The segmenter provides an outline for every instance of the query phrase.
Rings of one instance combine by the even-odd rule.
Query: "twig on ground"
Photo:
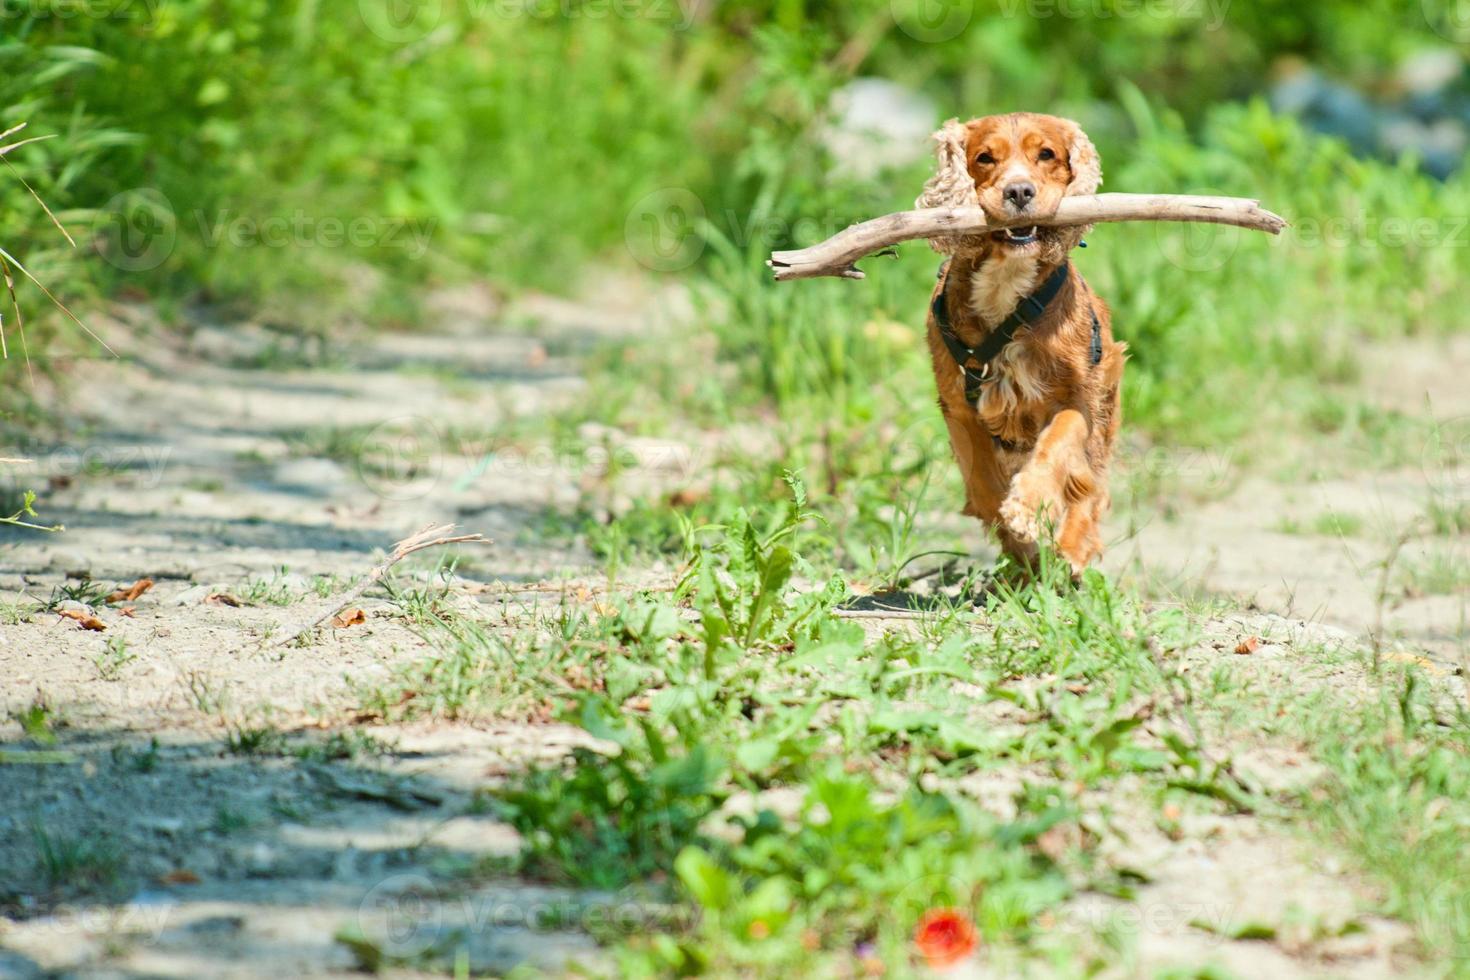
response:
[[[609,586],[574,583],[553,583],[544,581],[533,583],[490,583],[467,585],[462,591],[471,595],[494,596],[529,594],[563,595],[580,594],[594,595],[611,593],[615,590]],[[675,587],[648,586],[633,590],[642,593],[666,593],[676,591]]]
[[[981,234],[1007,227],[1037,225],[1057,227],[1128,221],[1175,221],[1223,224],[1278,234],[1287,224],[1283,218],[1260,207],[1258,201],[1242,198],[1182,195],[1112,193],[1064,198],[1053,215],[1045,217],[1031,215],[1005,220],[991,219],[978,207],[920,209],[895,213],[856,224],[818,244],[803,249],[773,252],[767,263],[777,281],[828,276],[855,279],[866,278],[854,262],[904,241]]]
[[[290,645],[311,632],[363,595],[398,563],[415,553],[437,547],[466,543],[489,544],[489,540],[480,534],[452,535],[455,525],[431,524],[413,535],[398,542],[391,553],[360,582],[333,601],[333,605],[303,627],[294,631],[274,645],[281,647]]]
[[[1375,594],[1375,608],[1374,623],[1369,632],[1371,645],[1373,671],[1376,675],[1381,668],[1386,629],[1385,624],[1389,596],[1393,583],[1393,572],[1404,549],[1412,539],[1422,532],[1418,522],[1414,521],[1400,530],[1390,544],[1389,551],[1382,561]]]
[[[934,611],[895,608],[857,609],[847,609],[839,607],[832,610],[833,615],[838,618],[847,619],[881,619],[904,620],[920,620],[934,615]]]

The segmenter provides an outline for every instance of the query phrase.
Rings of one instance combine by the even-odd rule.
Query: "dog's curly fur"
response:
[[[1077,576],[1103,552],[1100,523],[1110,504],[1106,475],[1121,420],[1120,392],[1127,347],[1112,340],[1110,312],[1073,266],[1061,290],[1038,322],[1021,330],[992,364],[999,377],[985,386],[977,406],[966,401],[963,377],[930,314],[928,337],[941,408],[966,488],[966,511],[994,528],[1006,553],[1028,568],[1035,562],[1041,535],[1049,533]],[[979,206],[992,216],[1011,218],[1052,214],[1063,196],[1095,194],[1102,181],[1101,164],[1093,144],[1074,121],[1046,115],[1019,113],[974,119],[964,124],[951,119],[936,134],[938,168],[916,203],[918,207]],[[942,293],[951,325],[965,345],[976,346],[1064,262],[1089,229],[1037,227],[1026,242],[1000,232],[935,240],[934,248],[951,255],[930,303]],[[1091,351],[1094,314],[1101,326],[1102,359],[1093,365]]]

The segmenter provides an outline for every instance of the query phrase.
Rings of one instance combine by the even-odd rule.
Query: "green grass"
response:
[[[1202,642],[1193,614],[1149,606],[1093,573],[1074,589],[1056,568],[1037,586],[1001,587],[978,605],[943,602],[910,624],[874,634],[840,613],[849,585],[796,547],[820,522],[798,483],[783,512],[767,527],[737,513],[724,527],[694,531],[675,592],[631,592],[592,613],[561,609],[510,623],[456,617],[425,634],[440,650],[382,691],[380,705],[464,719],[523,717],[535,705],[583,728],[602,747],[576,750],[560,767],[539,768],[498,791],[500,812],[525,836],[520,873],[560,883],[679,901],[694,912],[656,935],[606,937],[630,974],[841,972],[867,955],[901,972],[913,966],[912,929],[926,909],[954,905],[974,920],[993,963],[1053,962],[1076,974],[1126,953],[1132,940],[1105,930],[1063,936],[1049,928],[1070,898],[1090,892],[1128,897],[1144,884],[1126,861],[1101,858],[1099,835],[1125,840],[1147,819],[1169,834],[1186,835],[1179,814],[1249,815],[1288,838],[1306,827],[1381,885],[1375,907],[1415,926],[1426,961],[1452,963],[1470,866],[1453,840],[1470,800],[1470,715],[1424,674],[1375,666],[1351,649],[1301,647],[1289,662],[1236,657]],[[1277,934],[1327,937],[1362,927],[1356,920],[1269,921],[1237,909],[1209,927],[1224,936],[1271,941]],[[1304,752],[1322,771],[1278,789],[1234,757],[1261,747]],[[974,796],[976,783],[1001,772],[1019,775],[1003,816]]]
[[[109,753],[115,765],[133,773],[149,773],[155,771],[159,763],[161,746],[156,736],[152,736],[144,749],[123,744],[115,745]]]
[[[0,600],[0,625],[9,626],[18,626],[30,621],[34,615],[41,611],[41,604],[21,596],[13,599]]]
[[[54,889],[95,888],[109,885],[117,879],[125,864],[122,850],[108,838],[97,836],[74,836],[47,827],[37,819],[32,828],[38,874],[47,886]]]
[[[286,607],[294,605],[308,598],[326,598],[342,590],[345,586],[341,579],[332,575],[315,575],[303,580],[292,576],[289,569],[283,566],[275,570],[269,578],[255,577],[241,583],[236,592],[237,597],[248,604]]]
[[[55,612],[62,603],[72,602],[91,607],[99,607],[103,605],[107,596],[112,590],[103,583],[87,578],[88,579],[68,580],[54,587],[51,596],[42,606],[43,612]]]
[[[1412,595],[1449,595],[1465,590],[1470,584],[1470,562],[1460,553],[1438,546],[1432,546],[1422,554],[1400,560],[1403,587]]]
[[[383,586],[398,614],[409,624],[419,627],[427,627],[447,624],[452,620],[453,614],[447,603],[456,562],[443,560],[428,577],[424,584],[407,584],[390,575],[383,580]]]
[[[107,640],[102,651],[94,657],[93,663],[100,678],[107,681],[116,681],[121,679],[123,670],[128,664],[137,659],[137,653],[131,649],[126,639],[121,636],[111,636]]]
[[[24,708],[11,711],[10,718],[20,726],[25,737],[39,745],[55,745],[58,739],[55,730],[60,723],[60,718],[55,708],[43,693],[38,692],[32,702]]]
[[[1338,537],[1355,537],[1363,532],[1366,522],[1361,515],[1327,511],[1315,516],[1308,521],[1302,522],[1292,518],[1284,519],[1278,527],[1285,533]]]
[[[1427,505],[1425,517],[1430,530],[1435,536],[1446,537],[1460,536],[1470,532],[1470,505],[1462,501],[1447,500],[1436,497]]]
[[[513,715],[544,698],[610,747],[608,753],[579,750],[566,769],[535,772],[503,795],[506,816],[526,835],[525,873],[602,888],[624,887],[672,873],[705,916],[690,933],[640,939],[623,950],[632,969],[725,972],[764,967],[830,969],[850,961],[855,943],[876,943],[885,957],[901,963],[908,931],[939,895],[974,908],[988,944],[1025,945],[1038,930],[1036,919],[1076,889],[1037,840],[1053,828],[1076,828],[1084,790],[1144,772],[1227,809],[1244,805],[1247,795],[1182,724],[1157,746],[1146,745],[1138,696],[1175,682],[1165,657],[1188,635],[1168,617],[1154,618],[1093,575],[1079,592],[1006,591],[978,614],[964,604],[938,611],[912,636],[866,637],[860,626],[836,614],[847,587],[838,577],[812,591],[792,587],[815,571],[791,549],[812,516],[798,484],[786,517],[764,531],[740,516],[727,528],[695,534],[690,563],[675,594],[632,595],[603,617],[551,616],[534,639],[461,621],[413,678],[414,703],[438,703],[459,717]],[[1036,773],[1015,821],[996,820],[954,786],[1004,760]],[[725,803],[782,786],[804,787],[809,797],[795,826],[757,807],[745,817],[720,816]],[[1000,731],[990,718],[1015,709],[1037,717],[1032,735]],[[1045,674],[1038,688],[1017,681]],[[711,820],[729,828],[712,835]]]
[[[401,594],[397,600],[409,620],[442,655],[398,666],[389,683],[370,686],[361,692],[363,708],[391,721],[419,718],[464,719],[482,716],[545,718],[550,689],[573,690],[579,685],[595,683],[597,646],[578,642],[583,617],[572,610],[523,623],[523,631],[511,637],[473,621]]]
[[[250,756],[273,756],[283,754],[285,747],[285,734],[273,725],[231,725],[226,734],[225,748],[230,754]]]

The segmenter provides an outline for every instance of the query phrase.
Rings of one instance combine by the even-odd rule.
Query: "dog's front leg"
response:
[[[1096,480],[1087,461],[1085,450],[1089,429],[1088,419],[1077,409],[1066,409],[1056,414],[1040,433],[1031,456],[1013,478],[1008,493],[1000,508],[1000,518],[1010,535],[1021,542],[1034,543],[1040,538],[1042,520],[1059,525],[1065,508],[1089,496],[1095,488]]]

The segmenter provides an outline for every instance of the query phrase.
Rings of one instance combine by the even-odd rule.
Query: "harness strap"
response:
[[[984,386],[999,377],[991,366],[994,359],[1010,344],[1021,327],[1035,325],[1066,282],[1070,267],[1069,262],[1063,262],[1034,293],[1022,299],[1015,310],[976,347],[968,347],[956,333],[947,311],[947,281],[948,261],[940,267],[939,276],[946,281],[932,304],[932,311],[944,343],[964,375],[966,400],[973,404],[978,402]],[[1096,366],[1102,359],[1101,327],[1094,307],[1088,302],[1093,326],[1089,352],[1092,365]]]

